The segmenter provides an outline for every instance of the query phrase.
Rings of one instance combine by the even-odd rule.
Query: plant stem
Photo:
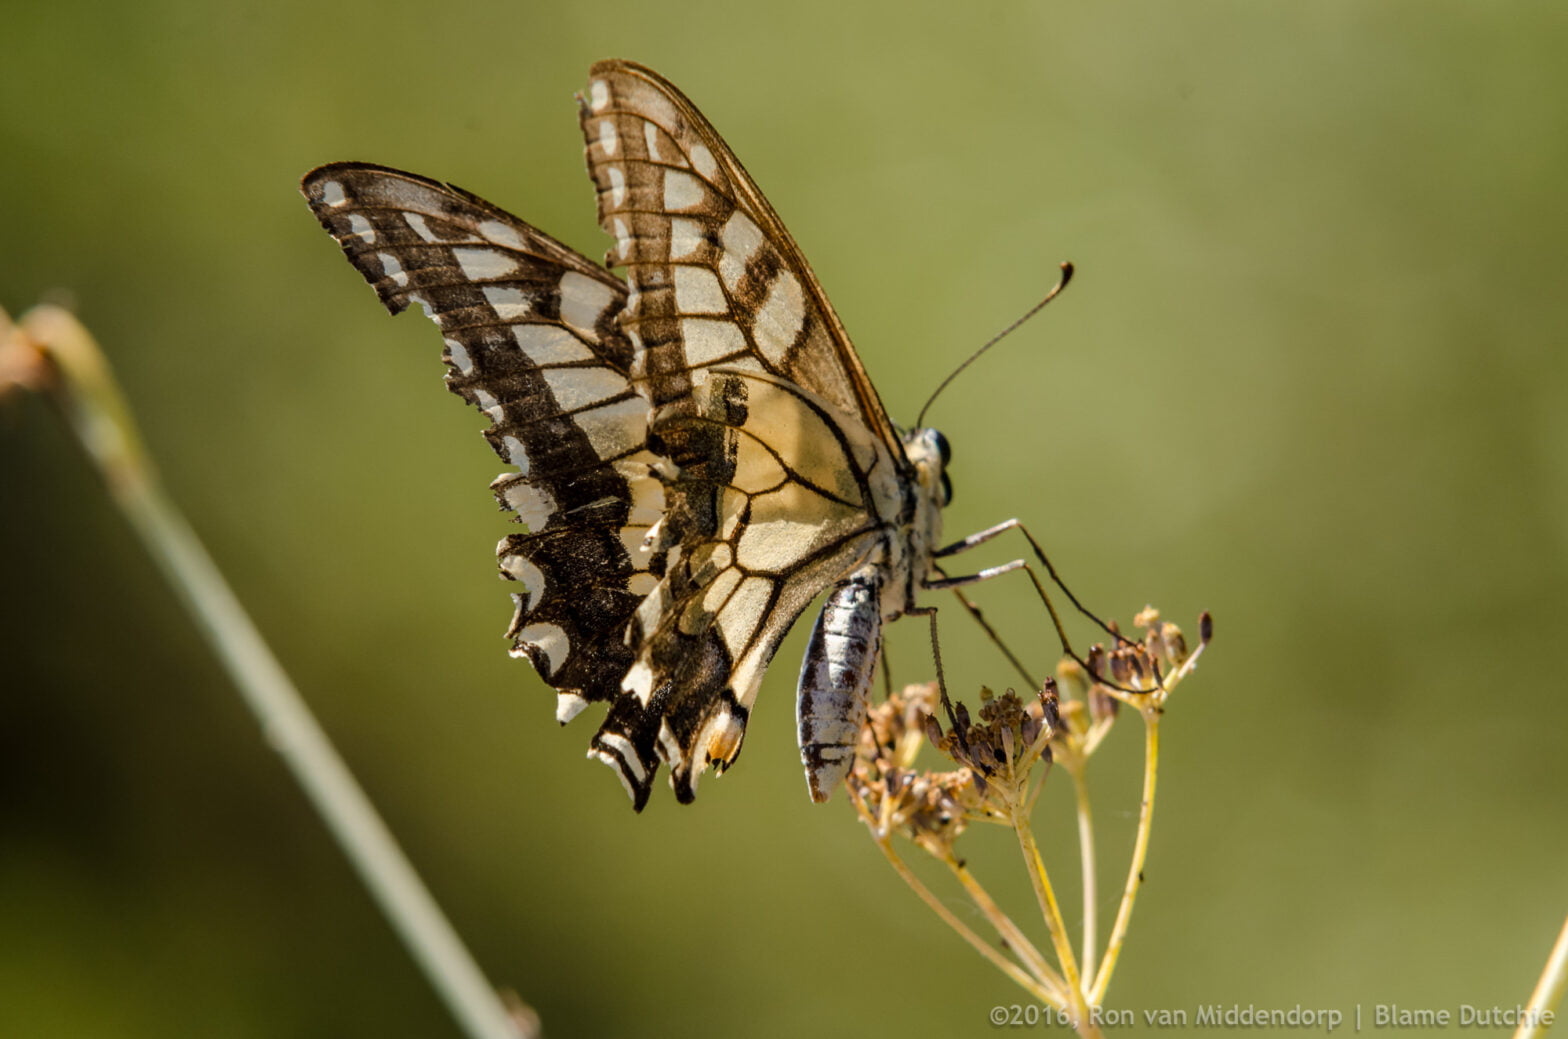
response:
[[[1097,872],[1094,833],[1088,788],[1084,776],[1073,770],[1070,774],[1074,788],[1078,822],[1082,881],[1082,955],[1080,961],[1087,971],[1096,961],[1097,931]]]
[[[1057,991],[1059,995],[1055,1002],[1065,1009],[1069,1002],[1064,981],[1022,931],[1000,908],[970,871],[949,852],[943,859],[971,899],[997,930],[1002,939],[1044,985]]]
[[[118,505],[191,615],[261,725],[265,738],[284,760],[386,916],[466,1033],[475,1039],[517,1039],[520,1031],[313,716],[198,538],[160,486],[144,451],[129,409],[91,335],[65,310],[41,306],[23,318],[22,329],[54,362],[61,377],[54,396]]]
[[[1100,1032],[1092,1019],[1091,1010],[1096,1001],[1089,998],[1085,991],[1066,928],[1053,888],[1033,834],[1027,811],[1021,806],[1014,806],[1012,822],[1041,911],[1051,937],[1071,1003],[1070,1012],[1075,1017],[1075,1027],[1082,1036],[1098,1036]]]
[[[892,836],[873,833],[873,839],[897,874],[937,916],[978,952],[1017,984],[1043,1003],[1063,1008],[1063,1000],[1060,994],[1047,988],[1043,982],[1035,978],[964,924],[913,872],[898,854],[892,843]]]
[[[1122,898],[1112,932],[1090,994],[1091,1002],[1097,1004],[1104,998],[1120,954],[1136,899],[1143,882],[1143,872],[1148,850],[1157,780],[1160,718],[1158,709],[1139,712],[1145,723],[1145,761],[1143,791],[1135,843]]]
[[[1525,1020],[1515,1033],[1515,1039],[1531,1039],[1545,1035],[1549,1027],[1544,1020],[1548,1014],[1553,1014],[1568,987],[1568,920],[1565,920],[1541,977],[1531,997]]]

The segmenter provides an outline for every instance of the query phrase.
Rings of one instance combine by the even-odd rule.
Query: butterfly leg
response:
[[[961,587],[987,580],[1018,569],[1028,569],[1026,560],[1018,559],[1005,564],[984,569],[973,574],[954,577],[943,577],[925,582],[923,587],[930,590],[943,590]]]
[[[957,554],[984,543],[1010,530],[1017,530],[1027,541],[1034,556],[1045,569],[1051,580],[1069,600],[1077,611],[1117,641],[1124,641],[1124,637],[1085,607],[1064,582],[1039,543],[1018,519],[1014,518],[1002,522],[937,550],[931,554],[934,559]],[[1042,599],[1048,607],[1059,631],[1062,627],[1041,583],[1024,560],[1016,560],[1001,567],[994,567],[980,573],[985,576],[1020,568],[1028,571]],[[953,587],[951,583],[929,583],[926,587]],[[963,579],[946,579],[951,582]]]
[[[1039,543],[1018,519],[1012,518],[931,552],[934,560],[958,554],[985,543],[1011,530],[1017,530],[1027,541],[1034,556],[1047,572],[1051,581],[1067,598],[1076,610],[1119,643],[1127,642],[1125,637],[1087,608],[1064,582]],[[1018,559],[1005,564],[960,577],[943,577],[925,583],[925,587],[934,589],[955,588],[1019,569],[1025,571],[1050,616],[1065,654],[1087,670],[1094,672],[1072,647],[1055,605],[1041,580],[1026,560]],[[987,631],[992,631],[971,605],[970,611]],[[1020,666],[1006,647],[1002,646],[1003,651],[1016,666]]]
[[[955,734],[961,748],[967,757],[969,750],[965,728],[959,724],[948,693],[940,648],[937,618],[938,611],[936,607],[915,607],[906,611],[904,616],[924,616],[928,618],[932,653],[937,679],[940,702],[948,720],[949,730]]]
[[[1022,678],[1026,686],[1038,690],[1040,684],[985,617],[982,611],[960,589],[968,585],[977,583],[1019,569],[1027,569],[1026,561],[1019,559],[1003,565],[987,569],[974,574],[950,577],[939,566],[932,565],[941,577],[924,582],[923,588],[934,590],[951,589],[972,620],[976,622]]]
[[[959,603],[1013,667],[1022,679],[1026,688],[1038,689],[1041,685],[992,625],[988,621],[980,607],[959,588],[951,589]],[[937,566],[936,571],[944,577],[948,576]]]

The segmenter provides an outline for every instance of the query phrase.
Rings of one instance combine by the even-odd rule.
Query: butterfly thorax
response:
[[[887,562],[889,577],[882,587],[882,609],[884,620],[896,619],[916,607],[916,597],[930,570],[931,553],[940,542],[942,526],[941,510],[951,498],[950,484],[944,470],[951,453],[944,436],[935,429],[921,428],[901,433],[901,440],[908,467],[899,483],[901,502],[898,522],[887,543]]]

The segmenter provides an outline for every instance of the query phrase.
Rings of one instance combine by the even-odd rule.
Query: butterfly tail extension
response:
[[[648,802],[660,762],[659,751],[655,749],[662,721],[656,707],[645,708],[632,697],[621,695],[613,703],[600,729],[591,742],[588,756],[599,760],[614,769],[632,801],[635,812],[641,812]]]
[[[698,781],[709,766],[721,773],[736,761],[743,743],[750,712],[729,688],[723,686],[724,669],[708,665],[697,675],[687,674],[682,685],[672,682],[655,691],[644,708],[640,695],[624,695],[614,702],[588,753],[616,771],[633,802],[634,809],[640,812],[647,802],[660,762],[669,766],[669,783],[679,803],[690,804],[695,798]]]
[[[880,575],[874,567],[862,568],[833,590],[819,615],[808,642],[798,685],[797,712],[800,753],[812,801],[825,803],[850,770],[867,705],[867,698],[881,642]]]

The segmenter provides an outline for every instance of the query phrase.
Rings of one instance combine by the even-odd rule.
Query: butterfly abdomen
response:
[[[863,567],[834,589],[819,615],[809,641],[800,676],[797,698],[798,742],[812,800],[824,803],[849,772],[867,703],[867,697],[881,642],[880,572],[874,567]]]

